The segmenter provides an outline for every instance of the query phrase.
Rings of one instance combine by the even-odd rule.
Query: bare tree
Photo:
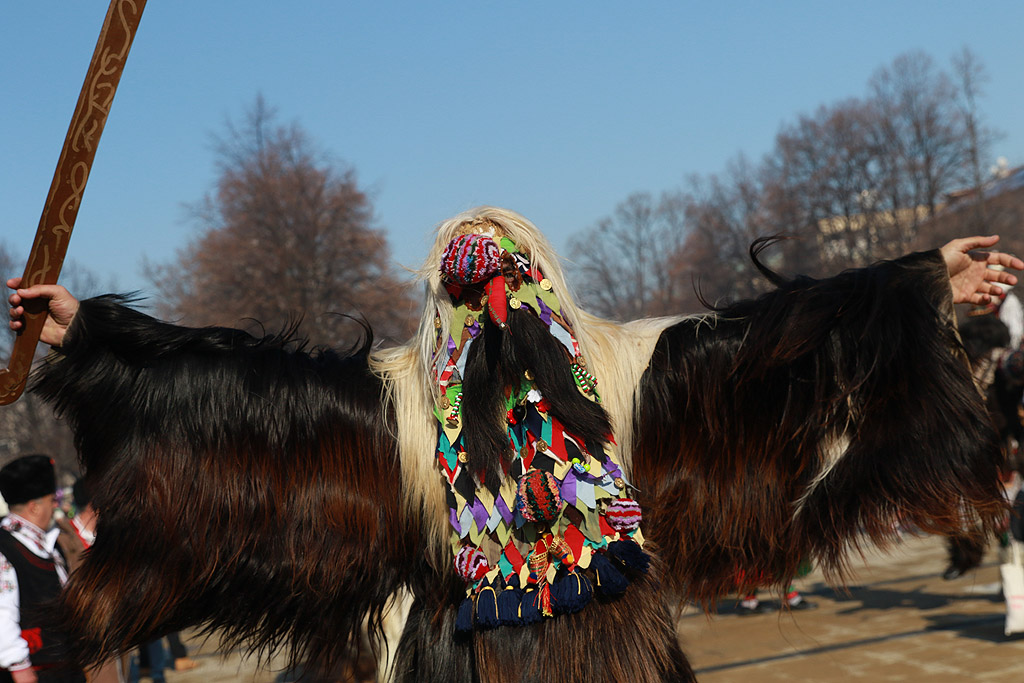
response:
[[[858,265],[894,256],[933,240],[928,235],[919,235],[923,222],[934,217],[942,207],[948,193],[973,178],[978,186],[980,160],[992,135],[978,127],[977,95],[984,71],[969,52],[954,60],[961,74],[958,83],[936,67],[930,57],[917,51],[897,57],[890,66],[879,69],[871,80],[869,99],[853,99],[822,107],[812,116],[803,116],[780,132],[773,152],[767,161],[777,194],[770,198],[793,222],[793,231],[816,241],[818,248],[818,266],[803,258],[798,266],[811,272],[828,272],[837,266]]]
[[[684,192],[671,193],[682,214],[676,221],[686,239],[680,248],[666,241],[659,227],[660,209],[649,194],[635,193],[575,244],[583,275],[584,297],[596,310],[615,317],[695,309],[695,302],[686,296],[695,280],[707,301],[757,295],[768,285],[750,261],[749,246],[759,237],[778,235],[795,237],[762,254],[762,262],[784,274],[798,272],[818,276],[941,243],[941,230],[979,230],[979,218],[969,227],[956,217],[934,220],[951,192],[970,182],[977,197],[983,199],[981,173],[993,134],[981,125],[978,102],[985,71],[968,50],[953,58],[956,79],[937,68],[928,54],[907,52],[876,72],[869,85],[869,95],[825,105],[781,128],[771,152],[758,164],[739,156],[722,174],[691,178]],[[1012,196],[999,200],[1000,216],[997,222],[992,202],[980,202],[962,216],[982,216],[989,226],[1008,225],[1015,214]]]
[[[967,136],[969,168],[973,189],[974,199],[970,231],[980,234],[987,232],[986,200],[984,190],[985,177],[982,169],[983,159],[988,156],[995,134],[982,124],[978,101],[983,94],[983,86],[988,80],[988,75],[984,67],[973,52],[965,46],[952,59],[958,94],[957,102]]]
[[[667,193],[657,200],[650,193],[634,193],[616,207],[612,216],[601,219],[594,228],[573,238],[570,244],[570,251],[576,264],[577,286],[581,299],[592,312],[612,319],[627,320],[639,317],[677,312],[683,295],[681,284],[673,275],[673,263],[670,256],[677,254],[686,232],[684,199],[680,194]]]
[[[724,176],[712,175],[705,179],[695,176],[689,179],[687,215],[691,231],[679,257],[685,265],[681,277],[698,285],[701,297],[712,304],[735,298],[754,296],[766,289],[767,283],[750,261],[749,250],[751,243],[759,237],[775,233],[774,219],[765,200],[767,191],[763,166],[754,165],[742,155],[729,163]],[[776,251],[772,253],[776,258],[781,252]]]
[[[945,192],[962,183],[969,182],[969,151],[962,120],[956,107],[956,89],[950,77],[936,68],[933,58],[918,50],[898,56],[890,66],[880,68],[871,79],[872,98],[880,113],[881,137],[888,151],[898,159],[901,179],[908,189],[912,205],[926,207],[928,217],[934,216]]]
[[[902,161],[890,151],[878,132],[886,125],[879,122],[880,111],[873,101],[849,99],[833,105],[820,107],[813,116],[803,116],[779,132],[773,152],[765,161],[773,194],[768,199],[770,207],[776,209],[780,231],[800,235],[812,245],[793,265],[806,272],[830,272],[838,266],[863,265],[872,261],[904,253],[912,243],[923,214],[916,207],[901,178]]]
[[[362,331],[347,315],[366,318],[378,338],[403,338],[411,331],[412,305],[404,284],[394,273],[385,234],[375,228],[370,200],[358,187],[352,169],[339,170],[313,148],[302,128],[275,124],[275,114],[259,96],[239,128],[229,122],[226,135],[216,140],[218,177],[214,189],[191,210],[203,231],[169,265],[147,265],[146,271],[162,298],[161,314],[194,325],[237,325],[250,318],[275,331],[301,320],[300,333],[315,343],[336,346],[351,344]]]

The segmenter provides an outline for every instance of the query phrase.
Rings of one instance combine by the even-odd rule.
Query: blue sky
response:
[[[360,3],[333,1],[150,0],[97,155],[68,256],[124,290],[149,288],[139,269],[142,258],[164,263],[196,233],[182,205],[200,199],[215,179],[210,138],[231,118],[238,121],[260,92],[284,122],[299,122],[316,144],[353,169],[374,200],[378,226],[387,231],[396,261],[418,267],[434,224],[464,209],[485,202],[518,210],[538,224],[564,253],[570,235],[588,229],[633,191],[659,192],[681,186],[687,175],[720,172],[740,151],[756,160],[770,149],[780,125],[842,98],[864,95],[871,73],[907,50],[924,49],[942,66],[965,44],[981,58],[991,77],[982,106],[988,123],[1006,133],[995,152],[1015,165],[1024,164],[1024,59],[1020,51],[1024,2],[879,1],[845,2],[518,2]],[[35,0],[5,3],[0,18],[0,202],[3,208],[0,237],[21,256],[27,253],[107,3],[103,0]]]

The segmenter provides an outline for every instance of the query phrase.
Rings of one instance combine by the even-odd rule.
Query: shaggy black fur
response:
[[[823,280],[775,278],[780,288],[762,297],[720,310],[709,322],[686,320],[663,333],[639,392],[633,476],[645,511],[645,533],[663,548],[671,579],[684,596],[708,603],[738,587],[788,581],[803,558],[813,558],[840,579],[847,548],[857,544],[862,529],[877,543],[889,539],[898,518],[927,531],[950,534],[977,524],[991,528],[1004,509],[998,479],[999,447],[948,317],[952,311],[948,278],[941,255],[932,251]],[[800,501],[825,464],[823,446],[841,437],[849,440],[837,465]]]
[[[60,615],[73,634],[78,655],[97,660],[191,624],[222,630],[229,644],[244,643],[262,653],[286,644],[297,663],[330,663],[344,655],[365,617],[377,629],[385,600],[407,579],[407,558],[418,553],[418,521],[404,516],[396,446],[387,429],[393,418],[382,413],[382,384],[366,367],[370,339],[347,356],[328,351],[302,352],[301,344],[285,337],[255,338],[233,329],[192,329],[163,324],[108,297],[83,302],[61,354],[42,369],[35,390],[54,403],[72,424],[99,517],[97,540],[65,589]]]
[[[570,359],[564,346],[553,337],[544,323],[526,306],[509,311],[507,329],[502,330],[488,319],[484,322],[481,336],[469,350],[463,387],[463,438],[471,471],[495,491],[500,483],[500,457],[507,457],[510,450],[505,409],[505,389],[520,385],[527,370],[532,372],[538,389],[551,405],[551,413],[560,420],[569,432],[581,437],[596,457],[603,458],[603,447],[608,441],[611,431],[609,419],[602,407],[583,396],[577,388],[570,367]]]

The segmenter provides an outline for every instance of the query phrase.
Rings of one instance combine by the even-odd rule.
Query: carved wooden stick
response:
[[[111,0],[61,152],[22,280],[22,287],[56,283],[92,165],[98,143],[144,8],[147,0]],[[0,406],[16,401],[24,389],[36,348],[47,314],[45,304],[28,300],[25,305],[24,325],[15,341],[8,367],[0,370]]]

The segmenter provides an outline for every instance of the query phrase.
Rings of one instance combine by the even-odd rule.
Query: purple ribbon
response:
[[[574,470],[570,468],[560,486],[561,496],[569,505],[576,506],[576,490],[577,478]]]
[[[504,499],[500,496],[498,496],[495,501],[495,505],[506,525],[511,525],[514,517],[513,513],[508,507]]]
[[[553,311],[548,307],[539,296],[536,300],[540,309],[539,317],[549,328],[553,322],[551,316]]]
[[[471,509],[472,514],[478,530],[482,531],[485,527],[489,518],[489,514],[484,505],[479,499],[474,499]]]

